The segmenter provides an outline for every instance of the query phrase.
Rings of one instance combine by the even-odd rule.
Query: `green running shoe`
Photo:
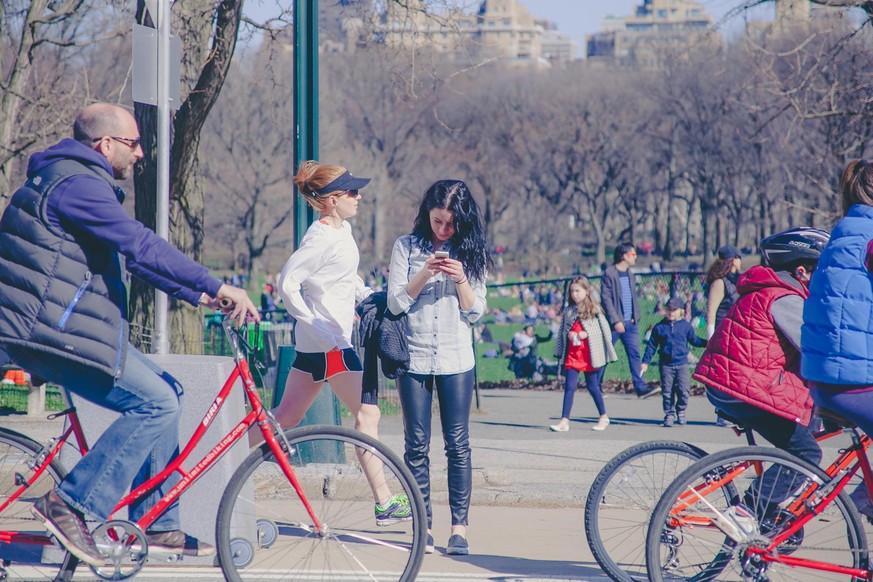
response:
[[[377,526],[388,526],[399,522],[412,520],[411,507],[408,498],[405,494],[395,494],[390,497],[387,502],[383,505],[377,503],[375,506],[375,513]]]

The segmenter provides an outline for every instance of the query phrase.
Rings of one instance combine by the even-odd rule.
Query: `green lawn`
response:
[[[494,323],[493,316],[486,316],[483,320],[483,324],[487,325],[496,343],[480,343],[476,345],[478,378],[480,382],[494,383],[505,382],[514,379],[514,375],[508,368],[509,359],[505,357],[487,358],[483,355],[490,351],[499,351],[499,346],[496,342],[511,342],[512,336],[524,327],[525,323]],[[654,292],[650,289],[645,289],[640,300],[640,308],[642,315],[640,326],[640,354],[645,350],[645,343],[643,339],[647,330],[663,319],[663,314],[656,312],[658,301]],[[604,379],[621,381],[631,379],[626,353],[622,343],[618,342],[615,347],[619,360],[608,365]],[[487,299],[489,309],[500,309],[507,312],[514,306],[519,305],[519,299],[516,293],[504,296],[491,289]],[[554,339],[538,345],[538,356],[553,362]],[[656,355],[644,379],[650,381],[659,381]],[[684,281],[686,294],[701,288],[699,282],[693,279]],[[535,325],[537,336],[544,336],[548,334],[548,326],[543,323]],[[691,348],[692,358],[695,362],[703,352],[703,348]],[[695,330],[700,337],[705,337],[705,328]],[[701,310],[704,305],[697,305]]]

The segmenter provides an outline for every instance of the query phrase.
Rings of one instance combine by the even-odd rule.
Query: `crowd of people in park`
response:
[[[377,439],[381,412],[373,357],[361,361],[352,338],[359,320],[381,327],[389,339],[375,347],[378,357],[391,362],[403,414],[404,458],[425,500],[428,554],[434,551],[430,446],[436,397],[446,456],[450,524],[444,550],[450,555],[468,555],[467,530],[473,483],[469,428],[476,364],[472,328],[485,316],[522,326],[507,347],[514,373],[521,378],[542,371],[538,344],[554,339],[554,366],[565,381],[559,421],[548,428],[559,434],[570,431],[575,394],[583,380],[598,415],[590,429],[603,432],[611,425],[601,387],[607,366],[617,361],[616,343],[623,345],[634,395],[642,400],[661,393],[665,427],[685,424],[691,377],[705,386],[708,400],[723,417],[755,429],[769,442],[815,464],[822,454],[810,431],[814,404],[837,412],[873,432],[873,324],[873,164],[853,159],[840,179],[844,215],[832,232],[800,226],[761,239],[762,264],[743,270],[741,253],[731,244],[719,248],[702,291],[656,279],[640,283],[635,273],[637,250],[631,243],[617,244],[611,265],[601,269],[599,293],[584,275],[568,281],[499,288],[501,294],[518,292],[518,307],[505,312],[487,309],[486,283],[494,265],[481,211],[467,183],[454,179],[436,180],[423,194],[409,232],[395,240],[388,267],[368,279],[385,285],[377,292],[358,275],[360,254],[350,225],[370,181],[339,165],[307,160],[293,178],[298,192],[318,215],[278,276],[265,282],[258,310],[237,278],[222,282],[123,211],[124,194],[115,181],[126,178],[143,154],[137,123],[128,109],[100,102],[83,108],[73,124],[73,136],[30,157],[26,183],[12,196],[0,222],[0,347],[12,362],[120,415],[56,488],[34,502],[34,514],[65,548],[86,564],[101,566],[104,558],[92,538],[85,518],[105,521],[130,484],[144,483],[178,454],[178,429],[183,391],[178,382],[129,343],[124,270],[190,305],[227,309],[238,325],[287,313],[295,322],[296,356],[274,415],[285,428],[298,425],[326,382],[350,412],[356,429]],[[386,486],[380,461],[360,451],[359,462],[372,488],[375,525],[385,526],[411,519],[410,499]],[[215,549],[183,532],[175,503],[145,533],[150,551],[205,556]],[[154,494],[131,504],[131,519],[136,520],[180,479],[175,474]],[[654,301],[664,318],[649,330],[642,330],[641,296]],[[863,514],[873,517],[866,488],[852,496]],[[660,383],[648,383],[643,376],[657,354]],[[706,347],[692,372],[688,346]],[[259,443],[261,432],[251,432],[250,443]],[[539,335],[535,326],[543,323],[549,332]]]

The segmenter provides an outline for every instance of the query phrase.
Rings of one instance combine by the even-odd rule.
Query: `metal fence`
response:
[[[555,328],[563,307],[568,286],[573,277],[567,277],[488,285],[488,308],[486,314],[474,329],[473,338],[477,359],[477,397],[479,385],[498,385],[516,380],[503,348],[511,342],[512,336],[529,324],[535,325],[541,335]],[[643,336],[661,319],[663,306],[669,298],[678,295],[686,299],[686,314],[700,335],[704,336],[706,301],[704,286],[705,273],[700,272],[636,272],[637,290],[642,312],[640,329]],[[255,377],[269,395],[275,387],[278,373],[279,345],[294,345],[293,322],[265,322],[260,325],[256,343],[258,348],[257,357],[264,370],[261,378]],[[204,319],[203,354],[231,356],[231,350],[218,319],[209,315]],[[385,379],[379,371],[379,393],[384,413],[391,414],[399,410],[399,400],[393,380]],[[26,410],[26,388],[9,386],[0,388],[0,406],[15,410]],[[619,361],[608,366],[605,379],[621,382],[630,380],[630,373],[623,347],[620,343],[615,347],[619,353]],[[132,334],[144,341],[146,350],[150,342],[151,329],[132,329]],[[541,343],[539,354],[547,359],[551,357],[552,341]],[[591,286],[599,295],[601,275],[590,275]],[[55,402],[53,390],[47,408],[60,408],[60,401]],[[701,349],[694,348],[692,358],[700,356]],[[649,374],[657,373],[653,365]],[[654,375],[648,380],[658,380]]]
[[[512,336],[529,324],[535,325],[541,335],[556,327],[564,304],[568,286],[574,277],[567,277],[488,285],[488,312],[474,329],[472,340],[477,358],[477,397],[479,384],[487,386],[516,381],[504,349],[511,341]],[[704,291],[704,272],[640,272],[635,274],[641,311],[640,331],[643,336],[663,317],[662,307],[672,296],[680,296],[686,299],[686,315],[703,337],[705,328],[706,297]],[[267,369],[264,379],[264,387],[272,391],[277,378],[278,346],[285,344],[293,345],[293,323],[261,323],[260,360]],[[221,328],[206,320],[204,354],[230,355]],[[383,412],[390,414],[399,409],[399,400],[393,380],[386,379],[379,371],[379,391]],[[607,368],[606,379],[621,382],[630,381],[630,372],[623,346],[619,343],[616,347],[620,360]],[[554,340],[542,343],[539,353],[549,360]],[[599,295],[601,275],[591,275],[590,280],[593,288]],[[656,381],[657,367],[652,366],[648,380]],[[696,347],[692,352],[692,358],[698,357],[702,350]],[[363,357],[363,351],[353,337],[356,348]]]

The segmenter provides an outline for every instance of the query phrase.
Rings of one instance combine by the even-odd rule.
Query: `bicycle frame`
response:
[[[805,524],[818,515],[837,497],[860,468],[863,474],[868,493],[873,500],[873,471],[866,453],[871,443],[870,437],[854,428],[846,428],[820,435],[817,440],[824,440],[845,431],[851,432],[853,445],[841,451],[839,457],[824,471],[829,479],[823,483],[807,482],[789,498],[785,510],[791,515],[798,516],[785,529],[771,539],[768,547],[750,548],[749,552],[758,555],[762,561],[779,563],[794,567],[843,574],[873,581],[873,570],[849,567],[781,554],[777,550],[779,546],[803,528]],[[712,518],[700,515],[682,515],[696,499],[703,498],[730,483],[744,472],[751,469],[760,477],[762,473],[760,463],[750,461],[737,464],[724,474],[690,490],[683,493],[671,511],[670,527],[719,527]],[[822,492],[826,494],[816,496]]]
[[[240,439],[246,437],[249,428],[258,423],[266,442],[273,453],[281,470],[289,480],[307,511],[317,531],[322,531],[322,526],[300,485],[287,457],[270,427],[266,411],[261,401],[250,369],[241,346],[242,338],[232,328],[229,320],[225,318],[221,324],[233,347],[234,369],[221,389],[183,450],[167,467],[121,499],[113,510],[112,514],[147,494],[163,482],[175,471],[181,475],[180,482],[168,492],[141,518],[137,525],[144,531],[189,487],[216,462],[221,458],[228,449]],[[242,380],[244,392],[252,410],[188,471],[181,467],[199,443],[220,410],[237,380]]]
[[[122,508],[147,495],[176,471],[182,476],[179,483],[163,496],[136,524],[144,531],[173,503],[239,440],[247,437],[248,430],[255,424],[259,425],[265,441],[274,455],[278,465],[288,479],[312,520],[315,531],[321,532],[323,527],[297,479],[283,446],[271,430],[271,419],[260,398],[242,346],[246,342],[231,326],[230,322],[226,317],[222,324],[233,349],[234,368],[183,450],[166,468],[132,491],[118,502],[108,519]],[[226,401],[237,380],[241,380],[246,398],[251,407],[250,412],[188,471],[182,466],[200,442]],[[59,437],[51,440],[37,470],[29,482],[21,485],[11,497],[0,506],[0,513],[42,475],[72,434],[83,456],[89,449],[76,408],[70,405],[65,411],[49,416],[50,420],[65,415],[69,416],[70,424]],[[49,535],[35,535],[16,532],[0,531],[0,543],[13,543],[39,545],[52,545]]]

